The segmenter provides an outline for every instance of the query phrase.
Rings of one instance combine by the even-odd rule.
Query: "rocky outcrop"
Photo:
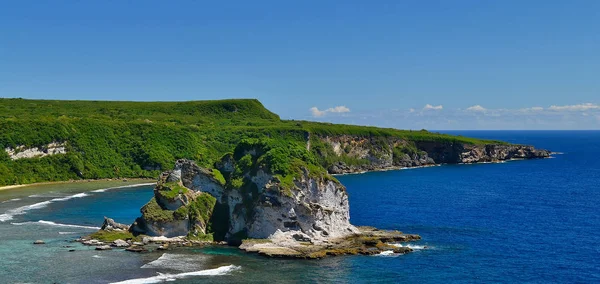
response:
[[[106,217],[104,217],[104,220],[101,230],[108,231],[128,231],[130,227],[130,226],[123,224],[118,223],[113,220],[113,219]]]
[[[416,235],[407,235],[397,231],[382,231],[372,228],[358,228],[350,224],[348,197],[344,186],[329,176],[312,173],[305,166],[290,182],[282,180],[290,178],[273,174],[264,166],[254,167],[243,174],[244,182],[237,185],[232,177],[241,175],[238,161],[227,155],[216,165],[220,168],[211,170],[201,167],[189,160],[178,160],[173,170],[163,173],[155,190],[155,196],[142,210],[142,215],[131,227],[135,234],[145,234],[161,240],[178,235],[189,238],[199,234],[209,234],[216,241],[226,240],[230,244],[240,245],[243,250],[276,257],[319,258],[331,255],[352,254],[375,254],[385,251],[400,253],[410,252],[409,248],[390,245],[389,242],[404,242],[421,239]],[[190,215],[186,218],[177,217],[177,212],[185,208],[193,210],[191,205],[202,195],[210,195],[214,202],[202,208],[198,214],[205,217],[202,225]],[[260,155],[260,151],[251,151],[242,155]],[[228,177],[224,183],[221,176]]]
[[[496,162],[514,159],[533,159],[550,157],[551,152],[547,150],[540,150],[536,149],[532,146],[522,145],[500,144],[492,144],[478,145],[459,143],[446,143],[425,141],[423,142],[417,142],[416,146],[424,151],[438,163],[445,163],[450,164],[465,163]]]
[[[369,227],[359,227],[357,233],[343,237],[331,238],[325,243],[314,243],[298,242],[284,234],[276,234],[268,239],[245,239],[239,248],[247,252],[252,252],[271,257],[300,258],[321,258],[329,256],[362,254],[363,255],[373,255],[385,252],[400,254],[404,254],[412,251],[410,247],[396,245],[399,242],[408,242],[422,239],[417,235],[410,235],[397,231],[384,231]]]
[[[298,179],[293,181],[293,185],[286,189],[279,178],[260,169],[251,176],[246,176],[247,184],[240,188],[231,188],[224,185],[208,170],[197,166],[194,162],[187,160],[178,160],[174,170],[164,175],[176,180],[180,179],[181,184],[194,192],[208,193],[216,199],[216,208],[221,208],[214,218],[222,221],[223,228],[214,230],[225,239],[231,241],[239,240],[243,238],[266,238],[279,231],[299,239],[318,241],[333,237],[341,237],[357,232],[356,228],[350,224],[348,198],[344,187],[334,180],[314,177],[305,169]],[[230,174],[231,166],[224,166],[220,169],[226,174]]]
[[[536,149],[532,146],[504,144],[471,144],[459,142],[429,141],[410,141],[395,137],[387,137],[377,136],[367,137],[346,135],[317,137],[311,142],[313,152],[326,161],[332,161],[327,167],[328,173],[335,174],[353,173],[435,165],[440,164],[474,163],[485,162],[497,162],[515,159],[527,159],[546,158],[550,156],[550,151]]]
[[[138,218],[130,227],[130,231],[135,234],[144,234],[150,236],[162,236],[166,237],[187,236],[191,238],[205,238],[207,235],[207,227],[215,205],[215,198],[204,192],[198,192],[192,191],[182,185],[180,180],[170,172],[162,175],[154,191],[154,197],[145,205],[141,209],[142,216]]]
[[[26,148],[26,146],[22,145],[12,148],[11,147],[5,148],[5,151],[9,156],[11,160],[16,160],[26,158],[32,158],[41,157],[59,154],[66,154],[66,144],[58,142],[54,142],[38,147]]]

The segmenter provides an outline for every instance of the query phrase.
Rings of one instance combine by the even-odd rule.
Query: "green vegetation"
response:
[[[212,242],[214,241],[213,234],[211,233],[204,234],[202,233],[193,233],[191,230],[186,237],[187,239],[191,240],[207,242]]]
[[[145,219],[149,221],[165,222],[169,222],[175,220],[175,216],[174,211],[162,209],[158,203],[157,203],[155,198],[153,197],[148,203],[141,208],[141,211]],[[178,212],[178,217],[182,217],[181,216]]]
[[[200,193],[187,207],[189,211],[189,217],[192,223],[198,223],[202,224],[206,227],[208,227],[209,220],[213,212],[216,202],[216,198],[211,195],[207,193]]]
[[[195,160],[199,165],[210,168],[226,154],[233,152],[241,171],[266,165],[272,171],[284,177],[297,171],[289,166],[304,164],[315,167],[310,171],[322,172],[321,168],[341,159],[348,164],[360,164],[369,162],[345,156],[336,158],[331,155],[330,146],[318,143],[318,136],[337,135],[348,135],[385,138],[392,137],[413,141],[435,141],[477,144],[502,142],[481,140],[422,131],[412,131],[300,121],[286,121],[264,108],[259,101],[250,99],[240,100],[177,102],[127,102],[0,99],[0,148],[41,147],[53,142],[66,143],[67,154],[12,160],[5,151],[0,150],[0,185],[25,184],[38,182],[80,179],[155,177],[164,170],[170,169],[177,159],[184,158]],[[270,152],[260,153],[254,157],[237,156],[236,145],[242,141],[266,141],[280,145],[266,145]],[[229,179],[217,171],[213,171],[215,178],[222,182]],[[241,188],[239,177],[229,180],[232,186]],[[311,155],[306,154],[307,137],[311,137]]]
[[[174,200],[180,194],[184,194],[188,192],[189,190],[185,187],[175,182],[171,182],[169,183],[159,184],[157,187],[158,193],[163,197],[169,200]]]
[[[91,234],[86,237],[86,238],[91,239],[96,239],[103,242],[112,242],[118,239],[124,240],[141,241],[143,235],[135,236],[131,233],[127,231],[120,231],[116,230],[112,231],[98,230],[98,231]]]
[[[220,171],[216,169],[212,169],[212,173],[214,178],[218,181],[219,181],[220,184],[224,186],[226,183],[225,179],[221,172]]]

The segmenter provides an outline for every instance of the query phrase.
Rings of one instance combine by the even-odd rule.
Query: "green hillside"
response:
[[[12,148],[16,152],[35,147],[42,147],[54,142],[65,143],[66,154],[12,160],[6,151],[0,151],[0,185],[23,184],[38,182],[77,179],[119,178],[128,177],[157,177],[161,171],[171,168],[177,158],[193,159],[203,166],[212,167],[224,154],[232,152],[242,139],[252,138],[273,140],[305,147],[309,136],[352,135],[366,137],[396,137],[411,141],[435,141],[469,143],[491,143],[487,141],[422,131],[406,131],[391,129],[299,121],[286,121],[268,110],[256,99],[180,102],[127,102],[0,99],[0,148]]]

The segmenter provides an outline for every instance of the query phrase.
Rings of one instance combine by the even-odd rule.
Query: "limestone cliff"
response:
[[[321,158],[322,165],[327,167],[328,171],[333,174],[350,173],[410,167],[428,166],[439,164],[475,163],[484,162],[496,162],[514,159],[526,159],[545,158],[550,156],[550,151],[536,149],[532,146],[496,143],[482,144],[472,144],[455,141],[434,141],[430,140],[418,141],[411,141],[396,137],[338,135],[336,136],[317,136],[311,138],[308,148],[317,156]]]
[[[153,236],[164,236],[187,235],[193,226],[191,218],[165,218],[161,220],[151,217],[147,206],[159,206],[161,213],[165,211],[174,213],[189,205],[197,194],[209,194],[217,200],[213,208],[221,209],[211,213],[212,220],[218,220],[222,224],[212,224],[211,232],[217,240],[239,241],[244,238],[267,238],[277,232],[284,233],[295,239],[315,242],[334,237],[342,237],[357,232],[356,228],[350,224],[348,198],[345,188],[336,181],[311,175],[307,169],[295,180],[290,188],[286,188],[278,177],[259,169],[251,177],[248,172],[245,177],[249,184],[241,188],[232,188],[219,181],[211,170],[205,169],[188,160],[178,160],[174,170],[164,174],[155,191],[155,198],[142,209],[143,216],[137,221],[136,231]],[[182,184],[181,192],[169,199],[165,198],[161,189],[166,184]],[[225,175],[229,175],[228,169],[233,169],[230,164],[221,168]],[[207,233],[205,224],[196,225],[201,233]]]

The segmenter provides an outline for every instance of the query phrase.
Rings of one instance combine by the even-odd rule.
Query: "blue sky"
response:
[[[99,100],[194,100],[232,98],[258,98],[271,110],[288,119],[301,119],[418,129],[600,129],[600,1],[475,1],[320,1],[3,1],[0,5],[0,97]]]

